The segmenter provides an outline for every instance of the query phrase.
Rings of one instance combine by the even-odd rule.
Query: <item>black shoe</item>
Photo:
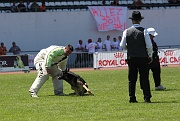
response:
[[[129,100],[130,103],[138,103],[137,100]]]
[[[130,98],[129,102],[132,103],[137,103],[137,102],[136,98]]]
[[[144,98],[145,103],[151,103],[151,102],[150,98]]]

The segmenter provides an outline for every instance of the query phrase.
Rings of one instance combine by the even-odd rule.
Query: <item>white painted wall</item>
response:
[[[122,35],[122,31],[118,31],[100,32],[97,31],[96,23],[93,17],[89,11],[77,11],[72,12],[56,12],[34,13],[0,13],[0,42],[4,42],[8,50],[11,46],[11,44],[14,40],[20,48],[24,51],[32,51],[39,50],[53,44],[60,45],[73,44],[75,47],[79,39],[81,39],[85,42],[90,38],[92,38],[94,42],[98,40],[96,38],[101,37],[103,41],[109,33],[110,37],[111,35],[111,39],[120,35]],[[164,9],[162,10],[141,10],[142,15],[146,18],[142,20],[141,26],[146,27],[155,27],[159,35],[154,39],[157,40],[157,44],[162,46],[165,45],[180,45],[179,37],[180,27],[179,25],[180,15],[179,9]],[[127,27],[131,27],[131,21],[127,18]],[[128,17],[130,17],[132,13],[132,10],[128,10]]]

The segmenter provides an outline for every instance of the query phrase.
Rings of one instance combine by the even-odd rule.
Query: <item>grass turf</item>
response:
[[[180,118],[180,86],[179,77],[180,67],[168,68],[162,68],[162,85],[164,85],[168,88],[164,91],[154,91],[154,82],[152,78],[152,74],[150,71],[150,78],[152,98],[151,99],[152,103],[148,104],[144,103],[142,91],[140,91],[139,82],[137,80],[136,94],[138,103],[129,103],[128,91],[127,70],[102,70],[79,72],[75,72],[80,75],[85,79],[95,96],[53,96],[53,89],[51,80],[47,81],[40,90],[38,94],[39,98],[31,98],[28,91],[36,76],[36,73],[12,74],[0,74],[0,120],[3,121],[70,121],[86,121],[84,120],[93,121],[136,121],[173,121],[178,121]],[[69,85],[64,81],[64,92],[67,94],[72,92]]]

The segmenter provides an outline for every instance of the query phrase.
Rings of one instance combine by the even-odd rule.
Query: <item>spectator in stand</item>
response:
[[[11,7],[11,12],[18,12],[19,11],[17,5],[16,7],[16,2],[13,2],[13,5]]]
[[[169,0],[167,1],[171,4],[175,4],[180,3],[180,0]]]
[[[6,55],[7,51],[6,47],[5,47],[3,42],[1,42],[0,51],[0,55]]]
[[[97,44],[96,49],[97,52],[102,52],[103,47],[103,43],[101,39],[102,38],[98,38],[98,41],[95,43]]]
[[[132,4],[131,10],[132,9],[142,9],[142,5],[143,5],[145,4],[141,1],[143,0],[134,0]]]
[[[12,46],[9,51],[10,52],[11,52],[15,55],[19,55],[21,50],[19,47],[20,46],[17,46],[15,42],[12,42]]]
[[[119,4],[119,0],[114,0],[112,3],[111,1],[111,5],[114,6],[118,6]]]
[[[20,1],[17,7],[18,7],[19,12],[26,12],[26,7],[23,3],[23,1]]]
[[[30,12],[30,7],[31,5],[29,1],[27,1],[26,4],[26,12]]]
[[[122,37],[120,36],[118,36],[118,50],[120,51],[124,50],[120,47],[120,41],[121,43]]]
[[[106,0],[102,0],[102,5],[105,6],[106,4]]]
[[[79,40],[79,44],[78,42],[76,49],[77,54],[75,62],[75,66],[77,67],[78,61],[80,63],[80,67],[82,67],[82,63],[83,59],[82,57],[82,53],[84,49],[83,45],[83,41],[81,40]]]
[[[91,64],[91,61],[93,61],[93,54],[95,51],[95,47],[96,49],[97,44],[92,42],[92,39],[88,39],[88,46],[87,44],[86,48],[88,51],[88,66],[92,65]]]
[[[116,38],[115,36],[113,39],[113,43],[112,41],[111,46],[112,49],[110,50],[114,51],[118,51],[119,43]]]
[[[37,3],[36,0],[33,1],[35,2],[32,3],[30,8],[31,12],[39,12],[40,11],[40,7]]]
[[[46,6],[44,0],[40,6],[40,12],[46,12]]]
[[[85,44],[84,49],[84,53],[82,54],[83,58],[82,56],[84,63],[85,61],[85,67],[88,67],[87,63],[89,54],[88,53],[87,47],[88,45],[88,39],[87,42]]]
[[[105,49],[105,51],[111,51],[111,46],[110,35],[108,35],[106,40],[105,40],[103,44]]]

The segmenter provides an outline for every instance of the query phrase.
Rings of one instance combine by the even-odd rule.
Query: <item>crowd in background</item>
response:
[[[87,60],[87,65],[92,65],[93,57],[93,53],[96,52],[101,52],[105,51],[103,52],[118,51],[122,51],[122,49],[119,45],[121,41],[121,36],[118,36],[118,38],[115,37],[111,39],[110,36],[111,35],[107,35],[106,39],[104,40],[103,41],[100,37],[93,41],[92,39],[89,39],[83,43],[83,40],[79,40],[77,45],[75,49],[77,54],[75,62],[75,66],[80,65],[81,68],[84,62],[85,64],[86,62]]]
[[[145,3],[141,0],[131,0],[133,1],[131,5],[129,5],[131,6],[127,8],[131,9],[143,9],[141,8],[147,4]],[[110,5],[115,6],[120,6],[121,4],[120,5],[119,0],[114,0],[113,3],[112,1]],[[173,4],[180,4],[180,0],[168,0],[168,3]],[[108,5],[106,2],[106,0],[102,0],[102,5]],[[151,6],[147,6],[149,7],[145,6],[149,9]]]
[[[22,0],[21,0],[18,2],[14,1],[10,7],[12,13],[13,12],[46,12],[46,2],[44,1],[39,2],[38,0],[38,2],[35,0],[32,2],[27,1],[25,2]],[[142,9],[142,7],[147,3],[145,3],[141,0],[132,0],[132,4],[127,4],[131,6],[127,7],[130,9]],[[114,0],[113,2],[107,3],[107,1],[106,0],[102,0],[102,5],[106,6],[106,5],[110,6],[108,5],[117,6],[121,6],[120,2],[119,1],[121,0]],[[173,4],[180,4],[180,0],[168,0],[168,3]],[[147,7],[150,8],[150,7],[151,6]],[[61,2],[60,0],[59,2]],[[97,5],[99,5],[98,3]]]
[[[81,65],[78,67],[88,66],[93,64],[93,53],[96,52],[103,52],[118,51],[122,51],[122,49],[119,45],[121,41],[121,36],[115,37],[114,37],[111,39],[110,35],[107,35],[106,39],[104,40],[101,39],[101,37],[97,38],[97,40],[87,39],[89,40],[83,42],[83,40],[79,40],[77,46],[75,48],[76,50],[75,55],[76,53],[75,65]],[[12,47],[8,50],[3,42],[1,42],[0,51],[0,56],[3,55],[7,55],[7,53],[12,53],[14,55],[19,55],[21,51],[20,47],[15,44],[17,43],[13,42],[12,43]],[[85,65],[83,64],[84,62],[85,64]]]
[[[143,0],[133,0],[132,6],[131,9],[142,9],[142,5],[143,5],[145,4],[141,1]],[[111,2],[111,5],[114,6],[120,6],[119,0],[113,0],[115,1]],[[109,4],[106,4],[106,0],[103,0],[102,3],[102,5],[107,5]]]
[[[18,3],[14,1],[12,6],[11,7],[11,12],[46,12],[46,5],[44,1],[40,3],[42,4],[40,6],[39,3],[38,4],[36,0],[33,1],[35,2],[31,3],[28,1],[26,3],[21,0],[18,2],[20,3]],[[133,0],[132,6],[131,9],[142,9],[142,5],[143,5],[145,4],[141,1],[143,0]],[[111,1],[110,5],[114,6],[119,6],[120,4],[119,5],[119,0],[114,0],[112,3]],[[106,0],[102,0],[102,5],[108,5],[109,5],[110,4],[107,4],[106,4]]]
[[[7,49],[3,42],[1,42],[0,49],[0,57],[2,55],[6,55],[7,53],[7,52],[13,53],[15,55],[19,55],[21,51],[20,47],[15,44],[17,43],[13,42],[12,41],[12,46],[9,50],[8,52],[7,50]]]
[[[121,40],[121,36],[116,37],[118,38],[115,37],[111,39],[110,35],[107,35],[106,39],[104,40],[103,41],[100,37],[93,41],[92,39],[88,39],[84,44],[83,41],[84,40],[79,40],[79,41],[76,47],[76,51],[79,52],[87,52],[91,53],[95,52],[110,51],[122,51],[122,50],[119,45],[119,44]]]
[[[11,7],[11,12],[46,12],[46,6],[44,1],[39,5],[36,0],[33,1],[35,2],[30,3],[28,0],[25,4],[22,0],[20,1],[18,2],[20,3],[17,3],[14,1]]]
[[[180,4],[180,0],[168,0],[169,3],[174,4]]]

